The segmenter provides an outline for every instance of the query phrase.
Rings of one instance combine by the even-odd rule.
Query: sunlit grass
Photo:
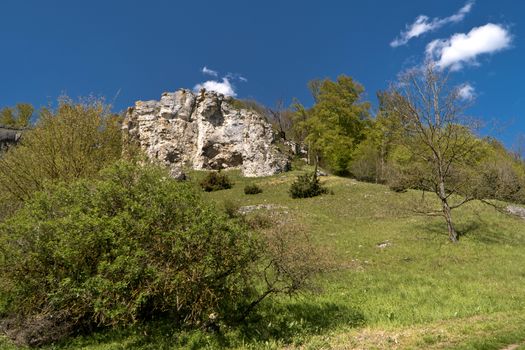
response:
[[[235,184],[232,189],[202,194],[220,206],[226,201],[233,201],[239,205],[274,204],[304,224],[316,245],[326,249],[337,268],[319,278],[320,292],[316,294],[304,294],[295,299],[283,298],[263,305],[253,326],[223,330],[222,336],[196,331],[177,331],[162,322],[121,331],[103,332],[93,336],[77,338],[54,348],[99,350],[108,349],[221,348],[262,348],[299,347],[307,349],[336,348],[367,348],[498,349],[512,343],[521,343],[525,338],[525,221],[509,217],[479,203],[471,203],[454,213],[458,230],[462,235],[459,244],[448,243],[445,223],[440,218],[415,215],[412,210],[421,196],[419,192],[395,193],[382,185],[362,183],[350,179],[327,176],[321,180],[334,193],[307,199],[291,199],[288,193],[289,186],[300,171],[265,178],[242,178],[238,172],[228,172]],[[264,191],[256,195],[244,195],[245,184],[256,184]],[[191,180],[197,184],[203,173],[191,173]]]

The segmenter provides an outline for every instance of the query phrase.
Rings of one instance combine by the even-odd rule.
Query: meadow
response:
[[[117,331],[103,331],[87,336],[81,336],[44,348],[100,350],[121,349],[196,349],[200,348],[265,349],[504,349],[525,349],[525,220],[506,215],[480,203],[472,202],[455,211],[456,226],[462,237],[458,244],[448,242],[445,223],[442,218],[417,215],[413,210],[422,194],[416,190],[397,194],[386,186],[360,182],[347,178],[330,176],[322,177],[322,183],[330,190],[329,194],[307,199],[291,199],[288,193],[289,185],[305,168],[291,172],[266,178],[242,178],[238,172],[227,172],[234,182],[232,189],[202,194],[220,206],[233,202],[238,206],[266,204],[301,223],[309,234],[312,242],[332,262],[333,269],[317,277],[315,291],[303,293],[293,298],[282,297],[263,303],[250,325],[213,332],[175,330],[162,320]],[[244,195],[245,184],[257,184],[264,191],[256,195]],[[0,349],[19,349],[0,338]],[[197,183],[203,174],[196,172],[191,174],[190,180]]]

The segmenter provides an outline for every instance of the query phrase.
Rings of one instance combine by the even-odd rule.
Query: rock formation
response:
[[[25,129],[20,129],[8,127],[0,126],[0,151],[4,150],[10,146],[16,144],[20,139]]]
[[[277,146],[275,134],[271,126],[264,117],[251,110],[236,107],[234,99],[215,92],[202,90],[199,94],[188,90],[182,89],[172,93],[164,93],[159,101],[137,101],[134,107],[128,109],[123,127],[125,143],[129,145],[136,144],[143,150],[150,159],[157,160],[171,168],[174,175],[181,174],[183,169],[190,168],[198,170],[205,169],[223,169],[240,168],[244,176],[250,177],[267,176],[288,170],[289,166],[288,156],[281,152]]]

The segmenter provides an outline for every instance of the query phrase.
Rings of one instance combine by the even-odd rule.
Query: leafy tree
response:
[[[485,153],[478,166],[478,176],[473,180],[473,190],[478,198],[485,201],[493,199],[501,201],[520,203],[525,203],[525,164],[512,153],[507,150],[501,142],[489,137],[482,140],[485,148]],[[498,204],[491,203],[494,207]]]
[[[29,126],[30,121],[34,111],[34,109],[32,105],[25,103],[18,103],[15,108],[6,107],[0,110],[0,126],[7,126],[20,128],[24,128]]]
[[[399,119],[395,113],[390,113],[388,106],[388,92],[378,92],[379,108],[377,115],[365,132],[365,140],[360,143],[357,147],[350,165],[350,173],[359,180],[380,183],[386,183],[390,177],[391,167],[391,157],[401,136],[402,126]]]
[[[294,141],[302,144],[306,144],[305,140],[308,135],[308,131],[306,122],[310,117],[310,110],[308,109],[296,99],[294,99],[291,106],[292,114],[291,113],[292,125],[292,129],[294,137]]]
[[[40,112],[40,117],[34,128],[25,132],[20,144],[16,147],[10,148],[0,160],[0,193],[8,194],[11,200],[19,201],[29,198],[33,192],[43,189],[45,183],[49,181],[70,181],[75,179],[96,176],[100,169],[113,162],[121,156],[121,140],[120,117],[110,113],[109,107],[99,100],[90,100],[76,103],[67,98],[59,100],[58,106],[55,110],[43,108]]]
[[[339,174],[347,173],[350,161],[357,146],[365,137],[365,131],[370,122],[369,115],[370,106],[368,102],[362,102],[361,97],[364,92],[364,88],[350,77],[342,75],[335,81],[328,80],[316,81],[309,83],[316,103],[309,111],[300,105],[296,105],[296,112],[303,121],[297,126],[304,129],[306,134],[305,142],[316,160],[318,156],[330,169]]]
[[[319,98],[324,80],[320,79],[314,79],[310,81],[309,81],[307,85],[310,92],[315,103],[319,103]]]
[[[476,198],[475,194],[471,191],[471,179],[476,165],[482,156],[481,141],[472,134],[474,125],[462,114],[467,106],[460,95],[459,88],[448,88],[446,75],[437,69],[433,63],[429,63],[422,69],[417,69],[407,72],[402,78],[401,83],[393,87],[388,97],[389,111],[398,116],[402,126],[401,146],[408,152],[407,164],[398,163],[399,173],[414,187],[434,193],[439,200],[441,208],[437,211],[424,209],[426,214],[443,216],[447,224],[449,239],[453,242],[458,242],[458,234],[453,223],[452,210]],[[422,203],[418,208],[425,208]]]

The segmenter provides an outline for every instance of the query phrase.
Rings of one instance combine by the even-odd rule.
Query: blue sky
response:
[[[435,61],[453,70],[453,84],[465,86],[466,96],[475,95],[475,102],[469,113],[488,122],[484,132],[496,136],[511,148],[519,134],[525,133],[525,2],[513,0],[441,1],[260,1],[153,1],[1,0],[0,43],[0,106],[12,105],[18,102],[30,102],[37,106],[48,105],[64,92],[73,98],[92,94],[105,97],[119,111],[131,106],[135,100],[158,99],[162,92],[204,84],[234,93],[240,98],[253,98],[269,106],[281,98],[289,102],[295,96],[308,105],[311,101],[306,85],[308,80],[347,74],[363,84],[367,92],[366,98],[375,104],[377,91],[386,88],[402,70],[418,65],[430,54]]]

